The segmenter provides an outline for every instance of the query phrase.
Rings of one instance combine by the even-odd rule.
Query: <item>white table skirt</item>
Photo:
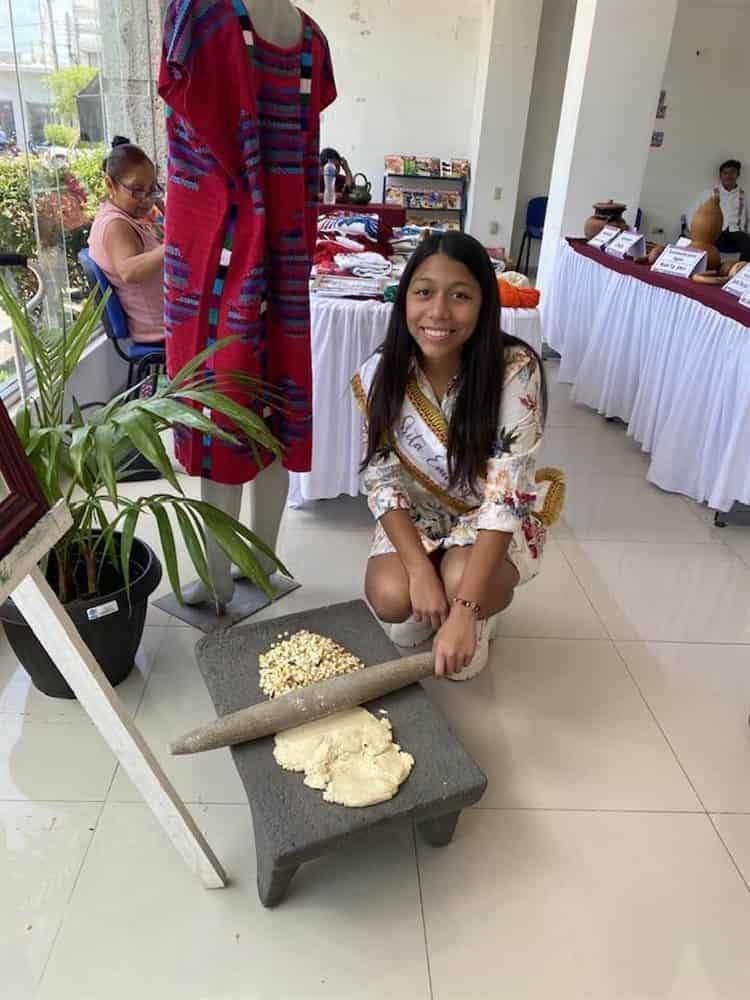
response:
[[[313,383],[313,452],[311,473],[291,474],[288,503],[295,507],[310,501],[335,497],[344,494],[355,496],[359,494],[359,467],[362,451],[361,417],[349,387],[350,378],[384,340],[392,307],[386,303],[325,298],[312,296],[311,309]],[[541,352],[541,325],[539,311],[502,309],[502,324],[504,331],[517,337]]]
[[[735,500],[750,503],[750,329],[693,299],[621,274],[576,253],[563,241],[557,256],[554,278],[543,305],[546,341],[561,354],[560,381],[572,383],[571,399],[592,407],[606,417],[618,417],[628,423],[628,432],[652,458],[646,478],[665,490],[682,493],[721,511],[729,510]]]

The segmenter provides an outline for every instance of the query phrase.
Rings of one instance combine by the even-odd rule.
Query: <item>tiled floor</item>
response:
[[[3,640],[0,650],[0,988],[2,1000],[307,1000],[313,998],[420,1000],[743,1000],[750,996],[750,528],[714,529],[706,512],[686,499],[661,493],[645,482],[646,462],[623,429],[569,403],[550,366],[552,403],[544,460],[565,466],[571,482],[566,516],[550,540],[541,577],[524,589],[504,616],[489,670],[469,685],[426,685],[489,777],[488,794],[462,818],[453,845],[438,851],[415,841],[410,830],[393,830],[301,869],[282,907],[266,912],[257,901],[250,815],[228,752],[170,759],[168,739],[213,715],[192,655],[197,633],[151,608],[137,670],[119,691],[233,879],[226,891],[204,891],[189,873],[77,704],[49,700],[33,691]],[[281,551],[304,585],[277,607],[280,613],[359,596],[371,525],[361,502],[345,499],[286,514]]]

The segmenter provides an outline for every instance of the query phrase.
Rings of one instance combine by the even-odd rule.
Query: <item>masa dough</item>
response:
[[[378,719],[365,709],[355,708],[276,734],[273,757],[284,770],[305,771],[305,785],[322,791],[326,801],[352,807],[362,807],[386,801],[393,797],[414,766],[413,757],[393,742],[391,722],[384,718]]]

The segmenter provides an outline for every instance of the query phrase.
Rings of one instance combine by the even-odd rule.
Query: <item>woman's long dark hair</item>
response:
[[[406,315],[407,293],[416,271],[425,260],[434,254],[441,253],[463,264],[479,284],[481,291],[481,306],[474,333],[464,346],[456,401],[448,431],[448,469],[451,486],[470,491],[478,479],[485,477],[487,461],[497,440],[497,425],[503,388],[505,363],[504,348],[515,343],[534,355],[539,365],[542,381],[542,397],[539,401],[543,420],[546,409],[546,388],[541,361],[531,347],[503,333],[500,328],[500,304],[496,274],[486,250],[476,239],[464,233],[448,232],[427,238],[410,258],[400,283],[386,338],[380,350],[381,358],[369,395],[368,439],[363,468],[377,455],[387,449],[402,409],[413,357],[421,354],[417,343],[408,330]]]

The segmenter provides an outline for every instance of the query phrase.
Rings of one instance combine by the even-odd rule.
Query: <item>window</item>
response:
[[[116,134],[128,136],[158,161],[161,157],[155,143],[163,144],[162,114],[154,105],[154,67],[158,59],[159,37],[153,37],[153,25],[160,22],[159,0],[0,0],[0,127],[9,141],[14,133],[18,147],[0,144],[0,251],[20,253],[34,259],[43,278],[45,322],[57,323],[61,307],[73,311],[86,292],[86,283],[77,259],[104,191],[100,165],[110,139]],[[16,355],[8,318],[0,312],[0,394],[13,389],[18,377]],[[28,300],[38,287],[29,272],[14,270],[19,296]]]
[[[27,102],[26,109],[27,134],[30,142],[36,145],[42,145],[45,141],[45,126],[54,122],[54,118],[52,106],[47,104],[36,102]]]

